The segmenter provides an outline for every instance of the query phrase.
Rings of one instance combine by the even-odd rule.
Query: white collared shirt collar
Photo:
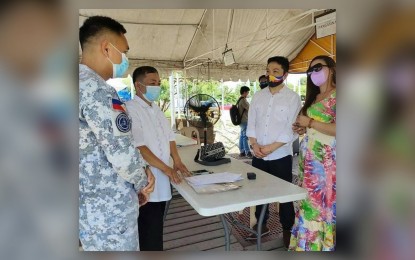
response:
[[[154,107],[154,104],[156,103],[152,102],[151,101],[150,105],[140,97],[137,94],[133,100],[136,100],[138,104],[139,104],[143,107],[145,108],[149,108]]]

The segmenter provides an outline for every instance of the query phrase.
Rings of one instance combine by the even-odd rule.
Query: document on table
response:
[[[240,188],[241,186],[236,185],[232,183],[215,184],[199,185],[193,185],[189,183],[190,186],[194,189],[196,193],[203,194],[208,194],[226,191],[233,190]]]
[[[222,173],[216,173],[204,175],[188,177],[185,179],[189,182],[188,183],[194,186],[206,185],[209,184],[230,183],[238,181],[243,179],[241,174],[234,173],[228,172],[224,172]]]

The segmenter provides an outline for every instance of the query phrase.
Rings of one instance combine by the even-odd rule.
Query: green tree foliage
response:
[[[300,85],[304,85],[305,86],[307,81],[307,77],[303,77],[301,78],[300,79]]]
[[[170,103],[170,90],[169,83],[168,79],[163,79],[162,78],[160,88],[161,86],[161,92],[160,97],[157,103],[158,105],[164,113],[165,111],[169,109]]]
[[[301,97],[304,97],[305,99],[306,91],[307,77],[304,77],[300,78],[300,93]]]
[[[189,91],[189,96],[197,94],[207,94],[212,96],[216,98],[220,97],[221,93],[220,84],[218,81],[199,81],[199,82],[188,82],[188,88],[189,87],[191,87]],[[189,85],[189,83],[192,85],[190,86]]]
[[[215,80],[207,81],[198,81],[186,80],[186,85],[182,80],[181,82],[179,92],[180,90],[180,95],[184,100],[184,102],[189,98],[197,94],[207,94],[213,97],[220,103],[222,102],[222,90],[224,95],[224,105],[232,104],[236,103],[240,95],[239,91],[240,87],[244,85],[244,83],[242,83],[234,89],[231,88],[223,83],[223,90],[220,82]],[[170,98],[170,88],[168,79],[161,79],[161,93],[159,101],[157,102],[162,111],[165,112],[169,109],[171,103]],[[253,95],[253,83],[250,84],[251,91],[251,95]],[[257,92],[260,88],[257,82]]]
[[[219,81],[204,81],[194,82],[188,81],[187,84],[189,96],[190,97],[197,94],[206,94],[210,95],[216,99],[220,104],[222,100],[222,89],[221,85]],[[239,96],[239,89],[238,89],[234,91],[227,86],[223,84],[224,103],[227,104],[231,104],[235,103]]]
[[[240,96],[239,89],[240,88],[234,88],[236,89],[232,91],[232,89],[227,86],[224,86],[224,101],[225,105],[228,104],[235,104]]]
[[[306,87],[307,77],[301,77],[300,80],[300,95],[301,97],[305,97],[306,91]],[[290,90],[295,90],[296,93],[298,93],[297,84],[299,83],[292,84],[294,83],[288,82],[288,88],[292,89]]]

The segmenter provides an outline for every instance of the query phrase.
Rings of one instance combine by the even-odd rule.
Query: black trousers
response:
[[[253,156],[252,165],[254,167],[269,173],[274,176],[289,182],[291,183],[293,178],[292,173],[292,155],[287,156],[276,160],[268,161],[254,157]],[[295,215],[292,201],[288,203],[279,203],[279,212],[280,222],[284,230],[291,230],[294,223]],[[257,220],[259,220],[262,205],[257,205],[255,215]],[[267,221],[269,218],[269,208],[266,204],[266,210],[263,225],[266,225]]]
[[[164,201],[162,202],[149,202],[145,205],[140,207],[139,210],[138,225],[139,237],[140,251],[163,251],[163,219],[166,202]]]

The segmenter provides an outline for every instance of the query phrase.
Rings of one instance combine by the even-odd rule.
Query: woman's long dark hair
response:
[[[303,115],[307,116],[307,110],[313,103],[316,99],[317,95],[320,94],[320,87],[314,85],[310,77],[310,75],[307,75],[306,95],[304,105],[301,111]],[[310,62],[310,66],[314,60],[320,59],[325,61],[328,67],[333,73],[332,77],[332,81],[335,86],[336,82],[336,64],[334,60],[330,57],[329,56],[321,55],[322,56],[317,56]]]

